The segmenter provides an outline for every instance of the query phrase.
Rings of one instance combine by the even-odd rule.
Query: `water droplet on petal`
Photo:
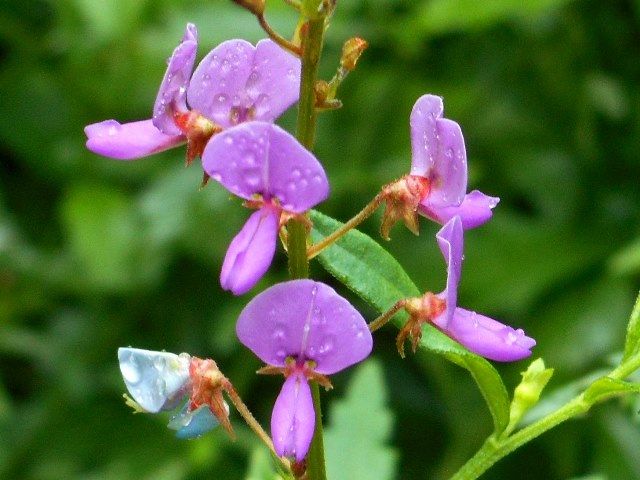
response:
[[[141,379],[140,372],[132,357],[128,362],[123,362],[120,366],[122,375],[126,382],[133,384],[138,383]]]

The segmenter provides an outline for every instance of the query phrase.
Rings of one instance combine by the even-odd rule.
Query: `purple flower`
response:
[[[330,385],[324,376],[338,372],[366,358],[372,349],[372,338],[364,319],[351,304],[327,285],[309,280],[294,280],[275,285],[255,297],[244,309],[240,315],[236,329],[239,340],[269,366],[269,371],[282,371],[287,378],[274,406],[271,423],[272,436],[276,452],[282,456],[295,457],[296,461],[301,461],[306,455],[315,429],[315,419],[312,399],[308,379],[314,379],[325,385]]]
[[[433,318],[432,322],[445,333],[466,347],[472,352],[495,361],[513,361],[522,359],[531,355],[530,349],[536,345],[535,340],[525,335],[522,329],[516,330],[488,317],[457,307],[457,287],[460,279],[463,256],[463,225],[459,216],[455,216],[445,224],[436,236],[440,249],[447,265],[447,285],[445,290],[437,296],[446,302],[445,311]]]
[[[153,110],[152,120],[121,124],[112,119],[84,127],[88,138],[87,148],[95,153],[113,158],[127,160],[141,158],[188,141],[188,162],[200,155],[210,137],[222,129],[250,120],[272,121],[297,100],[300,80],[300,61],[270,40],[261,40],[255,47],[244,40],[232,40],[224,42],[210,52],[200,63],[192,74],[197,48],[197,30],[193,24],[188,24],[182,40],[170,57],[165,75],[159,89]]]
[[[279,228],[289,217],[301,214],[325,199],[329,192],[328,180],[322,166],[314,156],[297,142],[295,138],[274,124],[265,122],[253,121],[230,128],[212,138],[207,145],[202,156],[203,167],[206,173],[236,195],[248,201],[249,205],[260,208],[249,219],[231,243],[224,260],[221,275],[221,286],[239,296],[251,289],[266,272],[274,256]]]
[[[418,209],[421,214],[439,223],[444,224],[456,215],[460,216],[464,230],[474,228],[487,222],[492,217],[492,210],[500,200],[496,197],[490,197],[476,190],[466,195],[467,181],[467,169],[464,139],[459,124],[449,119],[443,118],[444,105],[441,97],[428,94],[419,98],[414,105],[410,118],[412,153],[412,165],[410,175],[429,179],[429,191],[421,198]]]
[[[412,153],[412,165],[410,174],[383,187],[382,198],[386,203],[386,208],[381,229],[382,236],[388,240],[390,228],[401,219],[413,233],[418,234],[418,213],[439,223],[444,224],[456,215],[460,216],[464,230],[482,225],[492,217],[492,209],[499,203],[499,198],[488,196],[476,190],[466,194],[467,182],[467,170],[465,144],[460,127],[456,122],[443,117],[443,101],[439,96],[425,95],[416,100],[410,118]]]

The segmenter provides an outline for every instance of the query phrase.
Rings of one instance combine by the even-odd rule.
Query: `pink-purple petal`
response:
[[[274,405],[271,421],[271,433],[276,453],[281,456],[292,457],[299,462],[304,459],[308,451],[313,436],[315,425],[315,416],[310,388],[305,377],[301,374],[294,374],[287,378]]]
[[[235,106],[243,108],[247,107],[245,87],[252,70],[255,47],[245,40],[236,39],[223,42],[207,54],[199,64],[194,72],[187,90],[187,99],[191,108],[196,110],[209,119],[225,128],[233,125],[231,117],[231,108]]]
[[[186,103],[187,89],[195,61],[197,49],[198,38],[196,26],[190,23],[186,27],[185,33],[180,44],[176,47],[168,61],[168,65],[157,95],[153,111],[153,124],[162,132],[169,135],[177,135],[181,133],[174,121],[174,112],[184,112],[188,111]]]
[[[478,190],[474,190],[466,195],[460,205],[446,205],[433,202],[429,196],[419,205],[419,212],[423,215],[439,223],[444,224],[455,216],[460,216],[464,230],[471,229],[482,225],[491,219],[493,213],[492,210],[499,202],[499,198],[486,195]]]
[[[444,108],[442,98],[434,95],[427,94],[419,98],[414,105],[410,118],[412,150],[412,161],[411,174],[429,178],[432,182],[432,188],[428,198],[434,203],[440,205],[457,205],[461,203],[465,195],[467,183],[467,172],[466,153],[464,140],[460,127],[456,122],[442,117]]]
[[[491,360],[504,362],[520,360],[531,355],[531,350],[536,344],[535,340],[525,335],[522,329],[514,329],[491,318],[457,307],[452,319],[446,327],[437,321],[435,323],[447,334],[473,352]]]
[[[447,281],[446,288],[440,295],[446,302],[446,309],[440,316],[441,327],[445,327],[450,323],[456,308],[457,300],[457,290],[460,279],[462,266],[464,241],[463,236],[463,229],[460,217],[456,216],[444,225],[437,234],[436,237],[439,247],[447,265]]]
[[[301,64],[300,59],[283,49],[274,42],[268,39],[257,42],[252,71],[247,80],[245,90],[254,110],[254,119],[271,122],[277,118],[294,103],[299,99]]]
[[[230,191],[241,198],[252,199],[256,193],[267,199],[276,197],[284,210],[295,213],[302,213],[319,203],[327,197],[329,192],[328,180],[322,166],[314,156],[308,151],[291,135],[279,127],[270,123],[253,121],[244,123],[228,129],[213,137],[208,143],[202,155],[203,168],[212,178],[218,181]]]
[[[348,301],[341,297],[330,286],[310,280],[294,280],[275,285],[255,297],[243,310],[238,320],[236,328],[238,339],[268,365],[284,366],[286,357],[293,357],[300,362],[312,360],[316,363],[315,371],[322,374],[332,374],[360,361],[368,356],[372,347],[372,337],[363,318]]]
[[[184,142],[186,137],[179,135],[166,135],[158,130],[153,124],[151,120],[146,120],[121,124],[115,120],[107,120],[86,126],[84,130],[87,137],[86,148],[95,153],[114,159],[127,160],[140,158],[172,148]]]
[[[222,288],[230,291],[236,295],[242,295],[251,289],[267,271],[272,261],[276,247],[279,222],[279,211],[267,206],[262,208],[251,215],[241,230],[232,241],[227,251],[221,271],[220,280]]]

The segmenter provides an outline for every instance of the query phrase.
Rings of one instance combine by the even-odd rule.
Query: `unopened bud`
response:
[[[253,13],[255,15],[259,16],[263,15],[265,8],[265,0],[232,0],[237,4]]]
[[[510,421],[507,430],[507,434],[514,430],[526,412],[532,408],[539,401],[540,395],[553,374],[554,370],[546,368],[543,359],[538,359],[531,363],[527,370],[522,373],[522,380],[519,385],[515,388],[514,394],[510,409]]]
[[[355,69],[357,62],[364,51],[368,46],[368,42],[363,39],[358,37],[348,39],[345,43],[344,42],[340,64],[342,68],[348,71],[352,71]]]

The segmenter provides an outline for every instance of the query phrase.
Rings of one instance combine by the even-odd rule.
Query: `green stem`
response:
[[[315,413],[315,428],[313,440],[307,458],[307,476],[309,480],[326,479],[326,475],[324,455],[323,427],[322,420],[322,414],[320,400],[320,390],[319,385],[315,382],[311,382],[311,387]]]
[[[509,436],[490,436],[472,458],[453,476],[450,480],[472,480],[477,478],[498,461],[521,446],[525,444],[554,427],[571,418],[587,412],[597,400],[590,402],[584,399],[584,393],[581,393],[562,407],[543,418]],[[615,379],[622,380],[640,368],[640,354],[635,354],[610,373],[608,377]]]
[[[477,478],[499,460],[519,447],[559,424],[575,416],[587,412],[591,406],[579,395],[559,409],[539,421],[524,428],[506,439],[495,438],[492,434],[475,454],[450,480],[471,480]]]
[[[325,18],[323,14],[317,14],[320,4],[319,0],[306,0],[303,5],[303,11],[316,13],[312,16],[306,15],[308,19],[305,33],[302,38],[302,53],[301,60],[302,66],[300,92],[298,107],[297,132],[297,138],[308,150],[312,150],[315,138],[316,122],[315,93],[314,89],[318,72],[318,66],[322,49],[325,23]],[[311,386],[312,390],[316,421],[314,434],[307,458],[307,480],[326,480],[322,423],[319,387],[314,381]],[[291,278],[304,278],[308,276],[308,263],[306,247],[307,235],[306,225],[302,221],[294,219],[288,223],[288,241],[289,269]]]

